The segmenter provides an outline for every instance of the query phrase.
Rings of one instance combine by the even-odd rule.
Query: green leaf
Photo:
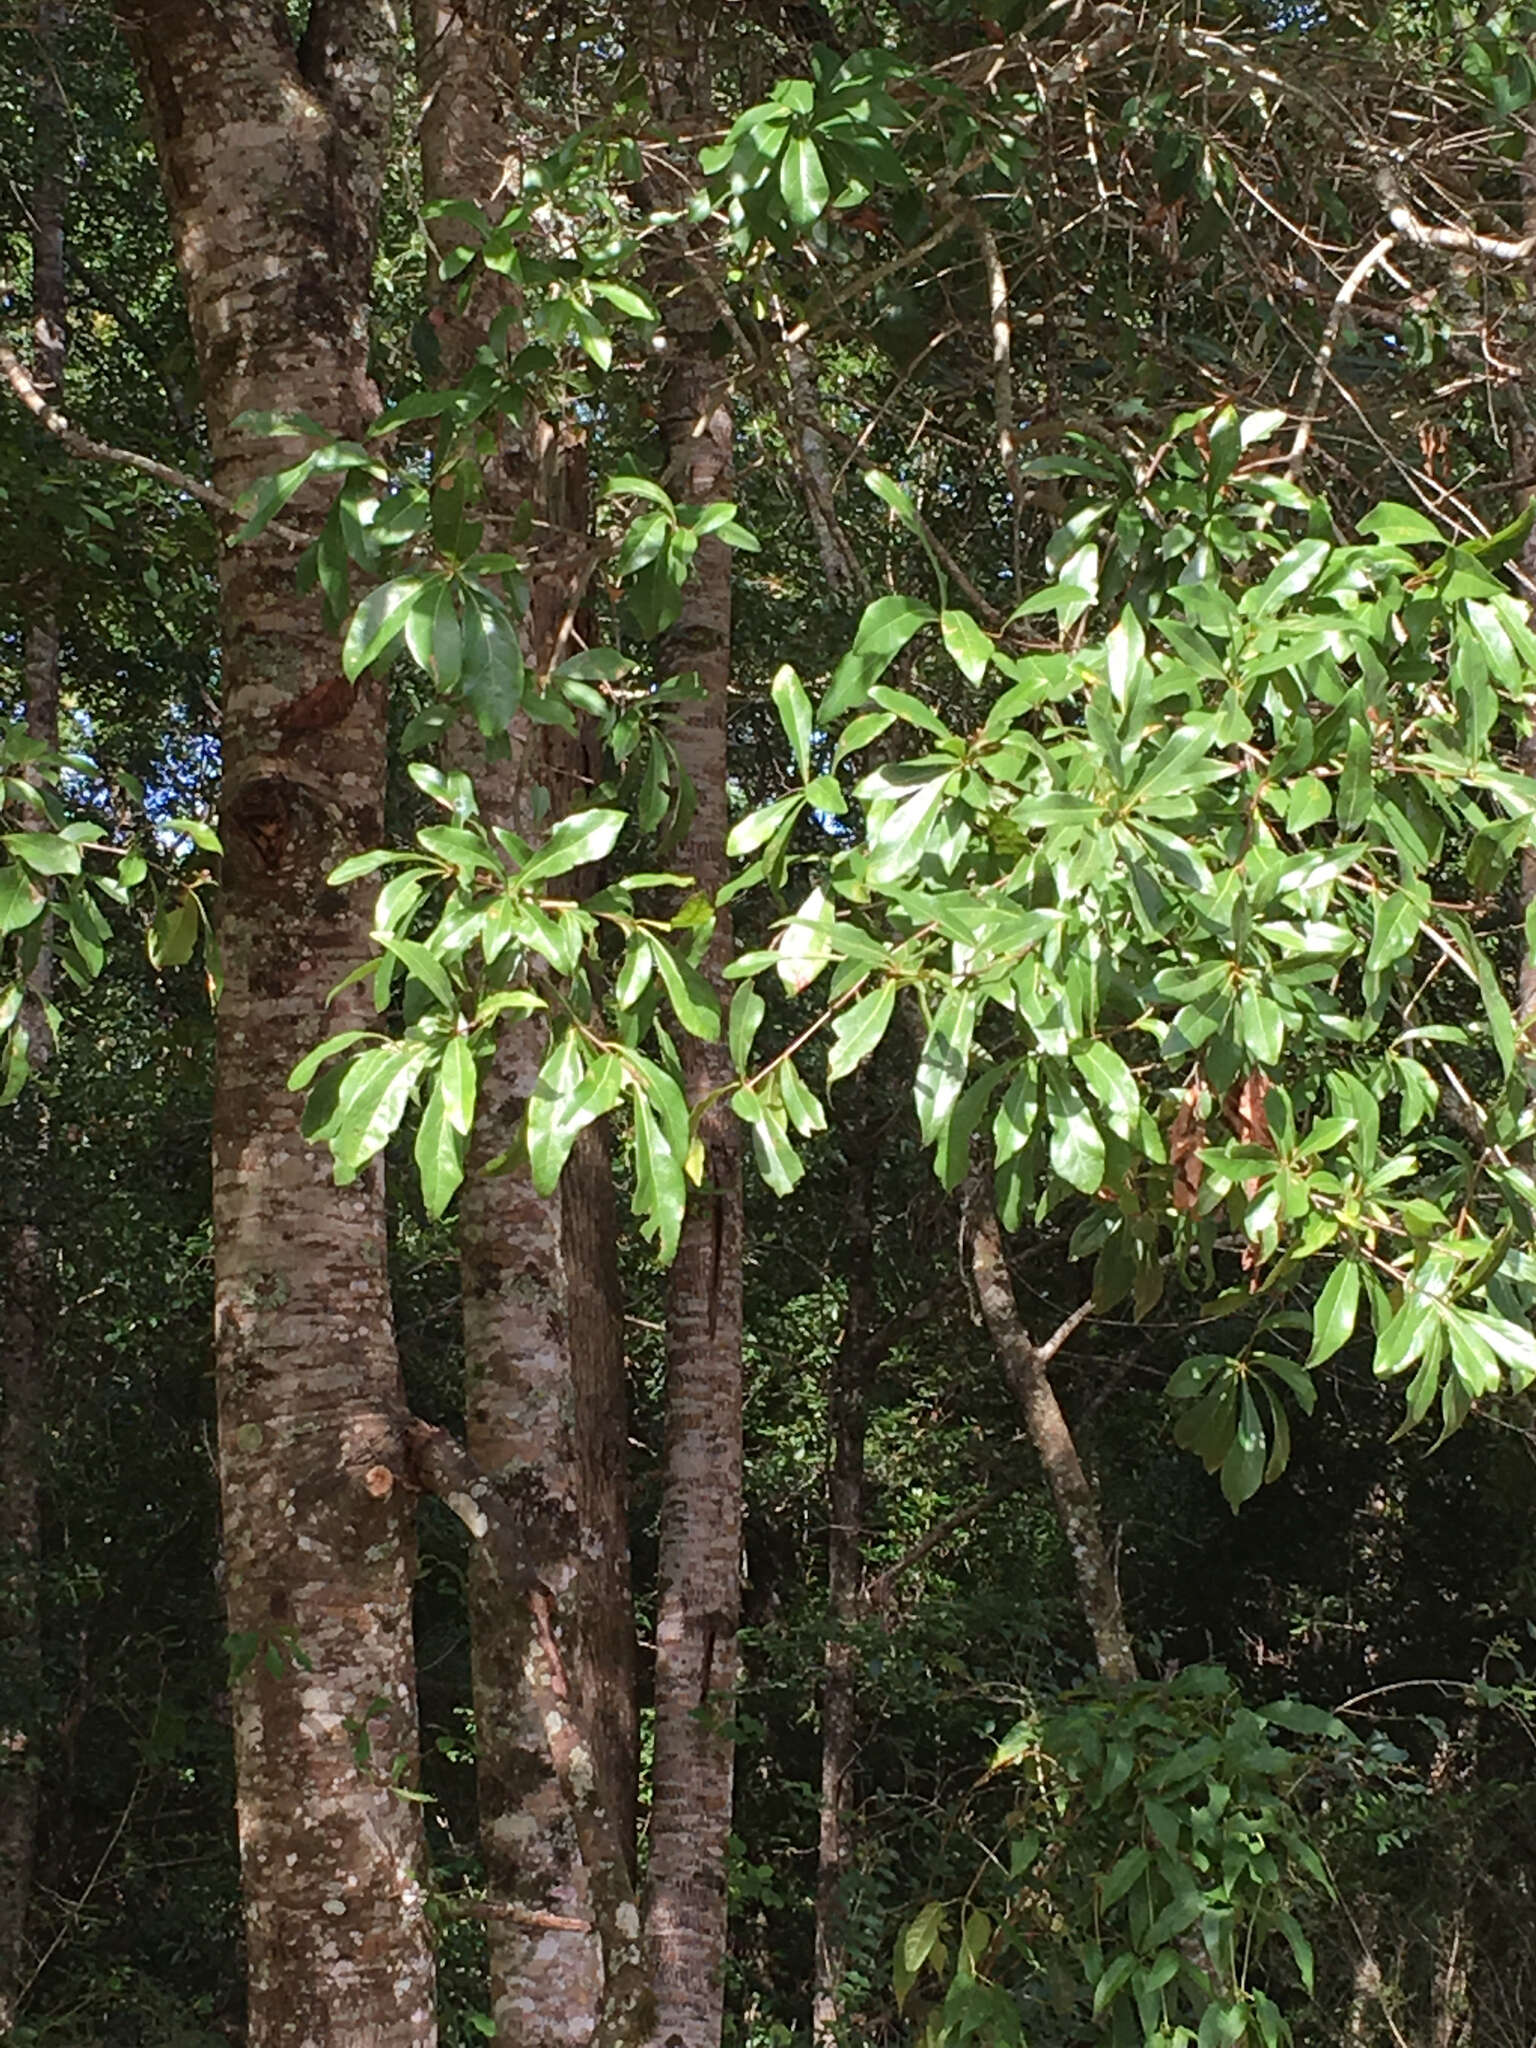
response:
[[[676,955],[666,943],[654,934],[649,934],[648,942],[671,1006],[679,1021],[691,1035],[707,1042],[716,1042],[720,1031],[719,1005],[714,993],[696,969]]]
[[[1398,890],[1377,899],[1369,949],[1365,965],[1368,970],[1386,969],[1413,952],[1423,920],[1425,905],[1418,892]]]
[[[802,783],[810,777],[810,749],[812,733],[812,711],[805,689],[794,669],[786,664],[778,670],[770,686],[771,696],[792,749]]]
[[[601,494],[605,498],[617,496],[636,496],[654,504],[670,516],[675,512],[674,501],[662,487],[649,479],[630,473],[622,473],[609,479]]]
[[[458,826],[426,826],[417,833],[417,842],[422,849],[453,866],[462,884],[468,886],[481,868],[496,872],[500,864],[486,839],[479,832]]]
[[[358,1171],[382,1148],[399,1125],[415,1079],[431,1055],[428,1046],[417,1042],[384,1045],[352,1062],[342,1082],[329,1139],[336,1166],[336,1179],[343,1184],[356,1178]]]
[[[1372,778],[1373,740],[1371,728],[1362,709],[1357,709],[1349,730],[1345,761],[1339,780],[1335,810],[1339,826],[1346,832],[1356,831],[1369,815],[1373,792]]]
[[[634,1103],[634,1146],[637,1204],[643,1217],[642,1232],[657,1242],[659,1257],[667,1264],[675,1256],[686,1206],[687,1187],[682,1160],[669,1145],[645,1089],[631,1080]]]
[[[1129,1139],[1140,1114],[1141,1103],[1140,1094],[1133,1075],[1120,1055],[1102,1040],[1094,1040],[1073,1052],[1073,1062],[1095,1096],[1108,1112],[1112,1126],[1120,1135]]]
[[[353,616],[342,648],[342,669],[348,680],[354,680],[400,636],[427,580],[420,575],[408,575],[388,581],[368,593]]]
[[[829,181],[816,144],[807,135],[789,139],[779,161],[779,188],[791,220],[798,227],[804,227],[815,221],[826,208],[830,195]]]
[[[46,893],[29,879],[25,871],[14,866],[0,866],[0,935],[23,929],[47,911],[48,899]]]
[[[330,1058],[366,1037],[375,1035],[359,1028],[338,1033],[314,1048],[295,1065],[288,1078],[287,1087],[296,1091],[306,1088],[324,1063]]]
[[[893,981],[885,981],[857,1001],[835,1019],[827,1062],[827,1079],[830,1084],[851,1073],[874,1052],[884,1037],[893,1013],[898,985]]]
[[[1094,1985],[1093,2012],[1095,2018],[1099,2017],[1124,1988],[1138,1967],[1139,1958],[1135,1950],[1124,1950],[1116,1956]],[[1146,1856],[1145,1850],[1136,1850],[1120,1860],[1123,1865],[1130,1856]]]
[[[409,976],[425,986],[442,1008],[456,1015],[458,1010],[457,996],[444,965],[428,947],[420,942],[388,935],[382,942],[388,953],[399,960],[406,968]]]
[[[558,822],[542,845],[522,870],[521,879],[526,883],[545,880],[600,861],[611,851],[628,821],[627,813],[612,809],[594,809],[570,815]]]
[[[83,869],[79,846],[61,835],[44,831],[23,831],[4,834],[0,842],[16,861],[38,874],[50,877],[79,875]]]
[[[1265,1438],[1258,1409],[1250,1389],[1245,1383],[1240,1390],[1235,1438],[1221,1465],[1221,1485],[1223,1494],[1234,1512],[1257,1492],[1263,1480],[1267,1458]]]
[[[619,311],[629,317],[643,322],[652,323],[659,319],[658,311],[649,296],[630,286],[611,279],[594,278],[591,282],[591,291],[605,299]]]
[[[726,839],[726,853],[733,858],[741,857],[756,851],[770,840],[783,824],[804,806],[807,800],[804,792],[794,792],[750,812],[736,822]]]
[[[1102,1135],[1084,1100],[1064,1081],[1053,1073],[1047,1081],[1047,1110],[1050,1133],[1049,1155],[1052,1167],[1070,1186],[1085,1194],[1096,1193],[1105,1180],[1106,1152]]]
[[[196,948],[200,925],[197,903],[191,892],[187,891],[174,903],[162,907],[151,924],[147,940],[149,960],[156,968],[183,965],[190,961]]]
[[[937,1946],[944,1919],[944,1906],[938,1902],[928,1902],[904,1931],[899,1944],[900,1959],[909,1976],[915,1978]]]
[[[1355,523],[1358,531],[1388,545],[1416,545],[1423,544],[1444,545],[1448,536],[1416,509],[1395,501],[1384,501],[1358,518]]]
[[[969,613],[959,610],[945,610],[941,616],[940,629],[946,652],[968,682],[978,686],[983,680],[993,652],[992,641]]]
[[[200,849],[215,854],[221,854],[223,850],[217,831],[203,821],[184,816],[173,816],[164,820],[164,828],[172,832],[186,836]]]
[[[975,991],[955,988],[944,997],[933,1020],[918,1061],[914,1083],[914,1095],[922,1140],[931,1144],[964,1089],[977,1004]]]
[[[1346,1261],[1336,1266],[1322,1290],[1313,1313],[1313,1341],[1307,1362],[1309,1366],[1316,1366],[1334,1355],[1353,1334],[1361,1289],[1360,1269],[1354,1262]]]
[[[327,875],[328,884],[339,887],[374,873],[382,866],[411,860],[411,854],[381,849],[376,849],[347,858]]]
[[[626,1079],[622,1063],[616,1054],[604,1053],[587,1066],[581,1038],[572,1030],[556,1041],[546,1054],[527,1106],[527,1148],[535,1190],[545,1198],[552,1194],[581,1129],[615,1108],[623,1093]]]
[[[939,616],[931,607],[901,594],[879,598],[867,606],[860,620],[852,647],[839,664],[818,711],[823,722],[866,703],[869,689],[917,632]]]
[[[791,1192],[804,1175],[804,1165],[790,1142],[783,1113],[750,1088],[742,1087],[731,1096],[731,1107],[750,1128],[755,1160],[766,1184],[781,1197]]]
[[[467,1137],[472,1125],[477,1094],[477,1071],[474,1056],[465,1037],[457,1034],[449,1040],[444,1053],[439,1084],[448,1121],[457,1133]]]
[[[413,1152],[428,1216],[435,1218],[442,1216],[464,1176],[465,1136],[453,1120],[446,1091],[441,1078],[429,1097],[419,1125]]]
[[[1100,1909],[1107,1911],[1126,1895],[1145,1873],[1150,1863],[1150,1853],[1146,1847],[1137,1845],[1121,1856],[1104,1879],[1100,1892]],[[1096,2010],[1100,2009],[1096,1997]]]
[[[835,914],[824,890],[818,888],[812,891],[780,933],[775,943],[776,970],[785,988],[798,995],[811,985],[837,955]]]
[[[747,1070],[756,1033],[766,1012],[766,1003],[752,983],[745,983],[736,991],[730,1006],[728,1030],[729,1046],[735,1071],[741,1075]]]

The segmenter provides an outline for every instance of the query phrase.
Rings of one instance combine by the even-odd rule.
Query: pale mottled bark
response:
[[[413,1418],[405,1427],[400,1477],[444,1500],[469,1528],[484,1570],[494,1575],[506,1598],[500,1618],[533,1714],[537,1716],[585,1872],[591,1920],[505,1902],[490,1907],[489,1917],[518,1918],[523,1925],[553,1933],[594,1932],[602,1969],[602,1999],[589,2037],[593,2048],[629,2048],[646,2037],[653,2002],[622,1824],[604,1797],[597,1736],[572,1680],[556,1629],[554,1597],[538,1569],[539,1531],[530,1528],[524,1505],[501,1477],[486,1474],[446,1432]]]
[[[863,1613],[862,1550],[865,1513],[865,1447],[868,1388],[877,1307],[873,1240],[874,1144],[866,1120],[858,1120],[846,1148],[846,1299],[842,1334],[831,1364],[828,1393],[828,1630],[822,1692],[822,1747],[812,2020],[817,2042],[833,2042],[841,2019],[840,1990],[845,1970],[845,1893],[849,1864],[849,1812],[857,1737],[856,1656],[848,1633]]]
[[[11,2033],[29,1974],[27,1933],[43,1763],[37,1749],[43,1669],[39,1574],[51,1261],[37,1211],[48,1147],[47,1113],[34,1092],[24,1109],[9,1114],[27,1118],[29,1138],[13,1152],[0,1235],[0,2040]],[[33,381],[48,404],[61,402],[66,343],[65,206],[66,133],[51,42],[58,21],[52,5],[39,8],[33,96],[33,159],[29,208],[32,265]],[[22,653],[27,731],[51,750],[58,746],[60,575],[53,565],[30,592]],[[46,940],[29,982],[23,1017],[33,1069],[45,1066],[51,1043],[44,1008],[50,993],[51,962]],[[24,824],[44,822],[33,812]]]
[[[410,1610],[414,1549],[407,1497],[368,1483],[398,1441],[401,1393],[390,1311],[381,1173],[335,1188],[327,1155],[304,1140],[287,1072],[327,1026],[326,991],[368,950],[368,892],[327,886],[336,860],[379,839],[385,763],[382,692],[374,685],[338,692],[338,650],[315,601],[295,596],[292,555],[270,535],[221,559],[224,877],[219,920],[225,982],[218,1014],[213,1179],[220,1476],[229,1625],[239,1651],[256,1653],[232,1689],[252,2048],[418,2048],[435,2040],[431,1949],[422,1910],[423,1850],[418,1808],[391,1787],[414,1779],[417,1743]],[[400,28],[384,0],[320,0],[296,49],[280,14],[251,0],[135,0],[127,20],[160,160],[201,375],[216,488],[235,496],[275,462],[276,444],[234,430],[245,410],[307,411],[343,433],[358,433],[377,404],[367,370],[367,322],[374,225]],[[372,1022],[367,1000],[352,990],[331,1009],[330,1023]]]
[[[492,2009],[504,2048],[583,2048],[603,2023],[605,1980],[603,1920],[626,1896],[633,1915],[631,1866],[636,1739],[625,1479],[626,1406],[607,1136],[589,1129],[552,1198],[539,1198],[524,1170],[486,1178],[473,1169],[511,1144],[548,1044],[542,1018],[509,1023],[482,1089],[471,1168],[459,1205],[468,1452],[518,1510],[530,1570],[546,1594],[551,1640],[581,1709],[597,1802],[623,1851],[621,1870],[592,1873],[583,1852],[583,1824],[558,1756],[560,1717],[551,1725],[544,1645],[530,1628],[526,1598],[482,1545],[471,1555],[470,1594],[481,1838],[487,1873]],[[428,198],[474,198],[494,220],[519,192],[518,126],[507,88],[518,58],[494,5],[415,0],[414,21],[424,108],[419,141]],[[514,424],[501,451],[485,465],[488,509],[507,518],[531,498],[540,522],[526,650],[532,670],[546,668],[573,595],[565,565],[587,529],[584,452],[580,439],[533,417]],[[487,763],[467,724],[455,734],[455,760],[474,775],[483,816],[533,839],[584,799],[590,778],[581,742],[520,717],[508,762]],[[439,334],[449,375],[466,368],[496,311],[517,303],[505,279],[482,273],[466,309],[445,300]],[[633,2020],[625,1986],[608,1986]],[[463,230],[444,224],[450,244]]]
[[[1051,1357],[1084,1317],[1073,1315],[1052,1338],[1039,1346],[1032,1341],[1020,1316],[1007,1264],[989,1178],[977,1171],[967,1183],[965,1202],[972,1279],[989,1335],[1043,1467],[1072,1562],[1080,1604],[1092,1636],[1099,1671],[1111,1683],[1133,1683],[1137,1676],[1134,1651],[1122,1608],[1117,1578],[1102,1531],[1097,1503],[1047,1371]]]
[[[658,2004],[654,2039],[665,2048],[715,2048],[721,2029],[726,1922],[726,1864],[732,1805],[733,1747],[728,1732],[738,1674],[737,1632],[740,1596],[743,1210],[740,1125],[720,1099],[704,1115],[697,1131],[705,1152],[704,1185],[691,1197],[668,1291],[666,1416],[659,1546],[654,1756],[646,1923]],[[731,574],[728,550],[710,538],[699,549],[679,622],[664,642],[662,672],[695,671],[705,694],[681,707],[674,732],[678,757],[697,795],[697,808],[673,862],[713,893],[726,880],[726,740],[731,648]],[[719,371],[704,342],[705,317],[690,324],[686,305],[676,319],[675,356],[660,406],[673,495],[686,503],[730,497],[733,427]],[[691,1101],[731,1085],[726,1048],[680,1035],[679,1046]],[[721,994],[730,947],[729,917],[721,916],[701,967]]]

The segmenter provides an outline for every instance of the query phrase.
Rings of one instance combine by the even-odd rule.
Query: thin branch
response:
[[[1397,245],[1398,236],[1395,232],[1379,238],[1357,262],[1339,287],[1326,320],[1306,401],[1299,419],[1286,467],[1286,473],[1292,482],[1298,481],[1304,468],[1317,409],[1328,378],[1331,362],[1345,314],[1356,293]]]
[[[1011,498],[1011,559],[1015,590],[1022,587],[1022,521],[1025,483],[1019,458],[1013,396],[1010,305],[1008,283],[996,237],[978,208],[969,210],[969,220],[981,252],[987,283],[992,333],[994,417],[999,457]]]
[[[1075,1332],[1094,1312],[1094,1303],[1091,1296],[1067,1316],[1049,1338],[1035,1348],[1034,1354],[1036,1366],[1042,1369],[1050,1364],[1060,1350]]]
[[[1420,246],[1473,254],[1501,263],[1524,263],[1536,254],[1536,232],[1514,239],[1489,235],[1461,226],[1433,225],[1424,221],[1409,207],[1395,183],[1384,176],[1381,182],[1389,220],[1396,236]]]
[[[936,1523],[892,1563],[869,1580],[864,1591],[864,1603],[871,1609],[879,1610],[888,1604],[895,1580],[913,1569],[958,1530],[1020,1490],[1024,1482],[1017,1480],[999,1485],[980,1498],[953,1511]]]
[[[48,404],[19,358],[6,344],[0,342],[0,368],[20,403],[73,454],[84,460],[130,468],[192,498],[229,519],[240,523],[245,517],[233,501],[212,486],[185,472],[144,454],[97,441],[75,429],[61,412]],[[301,549],[309,545],[310,537],[298,529],[273,520],[267,530]]]

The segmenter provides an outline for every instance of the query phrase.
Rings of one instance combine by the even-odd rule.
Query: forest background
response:
[[[3,1433],[0,1437],[0,2039],[51,2044],[902,2041],[1511,2043],[1536,2035],[1531,1759],[1532,941],[1530,287],[1536,252],[1535,16],[1462,10],[776,5],[725,13],[314,0],[308,10],[141,0],[116,14],[52,1],[4,24],[0,639]]]

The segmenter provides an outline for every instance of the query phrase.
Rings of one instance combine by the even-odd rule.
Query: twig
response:
[[[888,1604],[894,1581],[920,1563],[960,1528],[1019,1491],[1024,1483],[1023,1479],[998,1485],[983,1496],[943,1517],[894,1561],[869,1580],[864,1591],[864,1602],[870,1609],[880,1609]]]
[[[1356,293],[1396,246],[1398,236],[1395,232],[1380,237],[1358,261],[1341,284],[1329,312],[1316,358],[1310,387],[1296,430],[1285,471],[1292,482],[1298,481],[1305,466],[1316,411],[1328,379],[1331,362],[1345,314]]]
[[[23,2004],[73,1927],[77,1926],[118,1844],[147,1781],[150,1767],[147,1762],[141,1765],[121,1814],[82,1891],[76,1899],[65,1904],[66,1921],[54,1934],[17,1997],[18,2008]]]
[[[1022,587],[1022,521],[1024,488],[1013,402],[1010,305],[1007,279],[996,238],[978,208],[969,210],[969,219],[979,247],[987,280],[993,351],[993,404],[999,457],[1011,498],[1011,558],[1015,590]]]
[[[132,469],[193,498],[237,523],[246,517],[233,501],[212,486],[187,473],[147,455],[94,440],[72,426],[65,415],[47,403],[19,358],[6,344],[0,342],[0,368],[21,404],[71,452],[81,459]],[[308,546],[311,537],[298,529],[273,520],[267,530],[301,549]]]

